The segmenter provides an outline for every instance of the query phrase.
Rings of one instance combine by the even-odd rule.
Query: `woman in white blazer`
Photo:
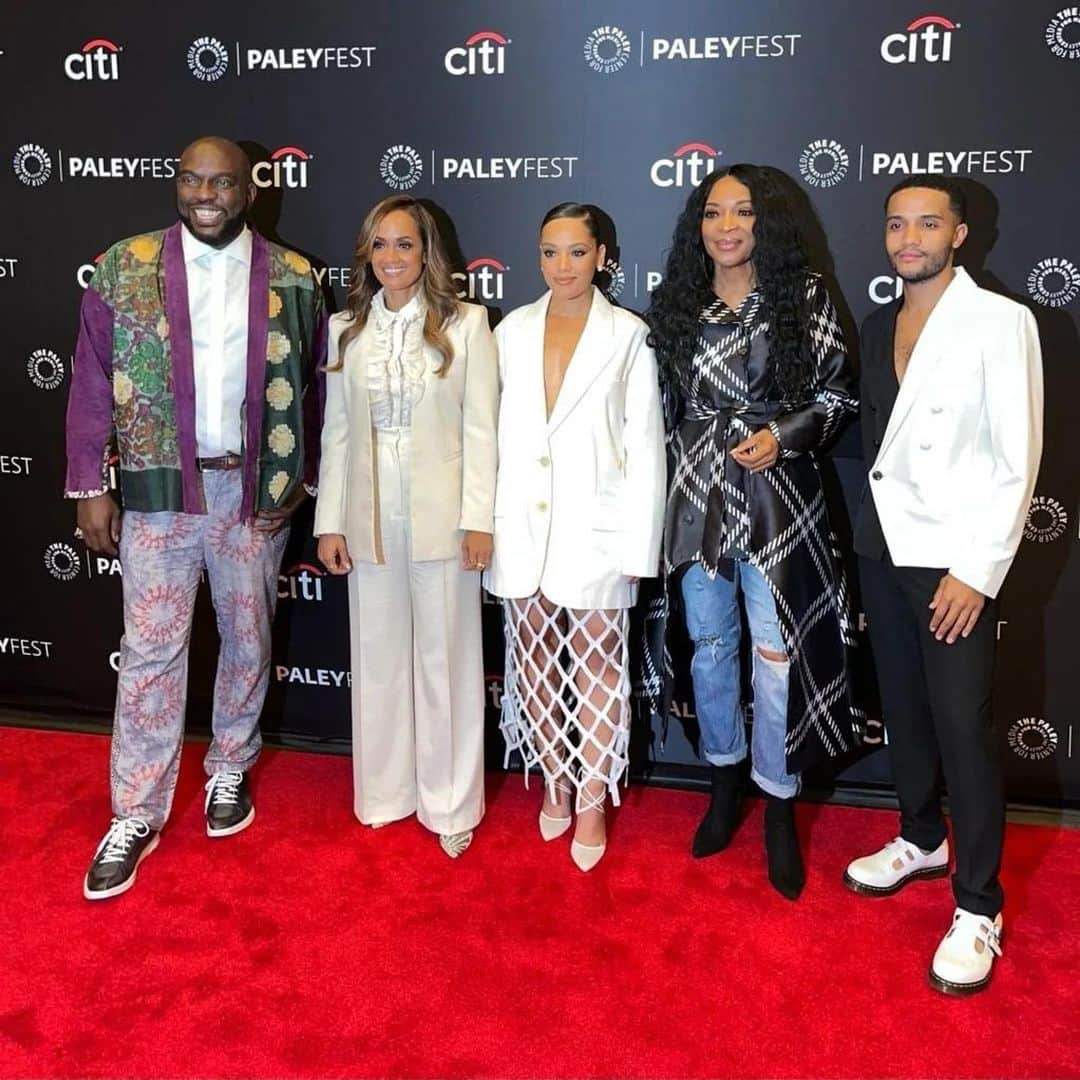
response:
[[[349,574],[355,815],[375,828],[415,813],[452,858],[462,854],[483,814],[484,698],[479,571],[491,562],[499,384],[494,343],[483,307],[458,303],[449,264],[431,214],[411,196],[393,196],[375,206],[364,221],[357,242],[346,309],[330,318],[324,430],[315,525],[320,559],[333,574]]]
[[[627,766],[630,687],[627,660],[628,610],[636,600],[638,578],[657,574],[666,479],[662,419],[655,359],[646,342],[647,326],[633,314],[613,307],[591,281],[606,259],[591,208],[569,203],[554,207],[543,220],[540,238],[540,268],[550,291],[534,303],[513,311],[496,329],[502,396],[499,425],[494,558],[484,580],[489,592],[505,599],[507,650],[502,727],[509,751],[520,750],[527,768],[539,764],[546,780],[539,825],[545,841],[563,834],[571,827],[571,794],[576,792],[577,824],[570,854],[583,871],[600,860],[606,847],[604,808],[608,791],[618,804],[618,783]]]

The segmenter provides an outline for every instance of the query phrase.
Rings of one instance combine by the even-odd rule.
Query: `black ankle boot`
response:
[[[769,881],[777,891],[790,900],[797,900],[805,884],[805,875],[795,823],[795,798],[781,799],[768,795],[765,810],[765,840]]]
[[[696,858],[703,858],[722,851],[729,845],[737,825],[741,779],[739,765],[710,766],[711,782],[711,800],[705,815],[695,833],[692,846],[692,855]]]

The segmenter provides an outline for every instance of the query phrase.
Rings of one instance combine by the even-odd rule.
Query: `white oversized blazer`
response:
[[[499,459],[495,506],[494,558],[484,582],[489,591],[501,597],[524,598],[540,590],[557,605],[589,609],[631,607],[638,588],[626,578],[657,575],[665,498],[666,470],[662,414],[655,357],[646,343],[647,326],[632,313],[613,307],[595,287],[589,315],[565,376],[550,419],[547,415],[543,366],[545,323],[550,294],[509,314],[496,328],[502,394],[499,421]]]
[[[897,566],[948,567],[952,575],[991,598],[997,595],[1019,546],[1036,479],[1042,448],[1043,386],[1041,355],[1035,320],[1024,306],[977,286],[963,269],[958,269],[918,337],[868,481],[890,554]]]
[[[471,304],[458,304],[459,316],[447,328],[455,356],[446,375],[437,375],[442,355],[425,341],[424,392],[413,409],[410,474],[412,559],[421,561],[459,558],[463,530],[492,532],[497,453],[498,375],[495,345],[484,308]],[[327,372],[320,474],[314,526],[314,534],[344,534],[353,560],[369,563],[383,563],[377,477],[367,385],[368,353],[377,338],[370,318],[363,331],[348,344],[342,370]],[[339,337],[349,322],[341,312],[329,319],[328,363],[337,362]]]

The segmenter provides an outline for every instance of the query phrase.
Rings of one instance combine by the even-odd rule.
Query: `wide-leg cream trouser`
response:
[[[484,687],[479,573],[461,569],[460,558],[417,562],[411,559],[410,514],[410,436],[406,430],[376,433],[378,496],[384,564],[355,564],[349,578],[352,679],[352,715],[355,813],[363,824],[380,824],[415,814],[423,825],[440,835],[472,830],[483,816]]]

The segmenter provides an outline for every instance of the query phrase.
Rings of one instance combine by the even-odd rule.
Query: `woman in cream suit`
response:
[[[655,360],[646,343],[647,327],[636,316],[612,306],[591,282],[606,258],[591,209],[580,204],[561,204],[545,216],[540,237],[540,268],[550,291],[534,303],[513,311],[496,329],[503,394],[499,422],[499,465],[495,507],[495,556],[484,581],[490,592],[506,599],[507,659],[502,725],[509,751],[519,749],[528,768],[539,763],[546,782],[539,826],[545,841],[563,834],[571,826],[571,794],[576,793],[577,824],[570,854],[581,870],[589,870],[602,858],[606,844],[604,808],[608,791],[618,804],[618,783],[627,766],[630,689],[626,642],[628,610],[635,602],[638,578],[657,574],[665,490],[663,427]]]
[[[377,827],[415,813],[453,858],[465,851],[483,814],[483,673],[479,576],[491,559],[498,393],[495,347],[483,307],[458,303],[448,261],[429,211],[409,196],[393,196],[375,206],[364,221],[357,242],[346,309],[330,320],[325,418],[315,527],[319,558],[334,574],[349,574],[355,812],[362,823]]]

